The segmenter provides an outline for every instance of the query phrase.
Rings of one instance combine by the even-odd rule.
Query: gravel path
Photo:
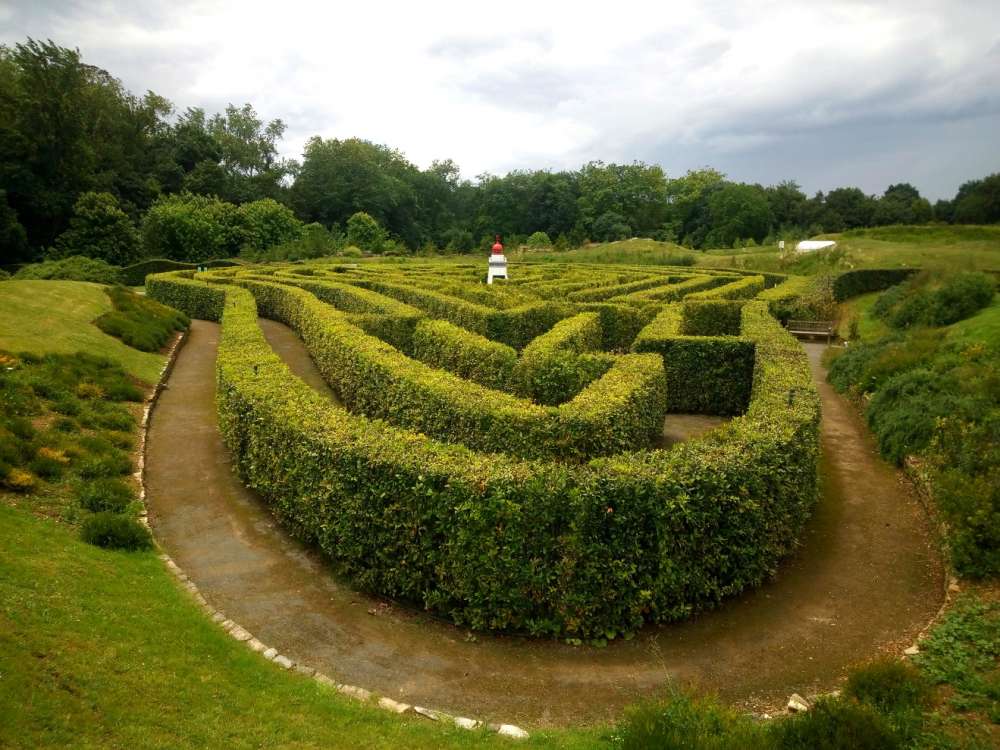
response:
[[[776,580],[691,621],[645,629],[630,641],[614,643],[604,649],[576,648],[555,642],[472,634],[405,607],[359,593],[329,573],[319,555],[295,542],[279,529],[257,496],[238,481],[216,427],[214,359],[218,341],[218,325],[196,320],[151,422],[147,458],[148,505],[155,536],[212,603],[267,644],[342,681],[360,685],[392,698],[466,715],[536,727],[607,720],[635,699],[662,691],[672,681],[711,690],[730,702],[758,711],[775,710],[794,691],[808,695],[832,689],[849,666],[884,651],[902,650],[932,617],[943,599],[942,568],[929,534],[927,521],[906,480],[881,460],[854,409],[827,386],[819,360],[823,345],[806,344],[823,401],[823,496],[803,536],[801,551],[783,565]],[[278,323],[261,321],[268,339],[291,368],[314,387],[329,393],[295,333]]]

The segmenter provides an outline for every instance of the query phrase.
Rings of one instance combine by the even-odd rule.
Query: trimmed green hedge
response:
[[[755,347],[753,390],[747,413],[702,438],[670,449],[624,453],[578,466],[481,454],[341,410],[296,378],[270,348],[259,329],[254,299],[244,290],[177,279],[157,285],[165,296],[167,284],[202,286],[201,296],[189,289],[168,294],[205,310],[220,292],[228,295],[217,362],[220,427],[243,479],[266,499],[277,518],[295,533],[320,547],[362,589],[419,603],[468,628],[602,639],[636,631],[643,623],[680,619],[765,580],[791,549],[816,497],[819,403],[803,350],[756,301],[743,306],[741,334]]]
[[[659,314],[656,319],[640,332],[633,345],[633,352],[658,352],[663,358],[667,378],[668,410],[674,412],[731,415],[743,413],[749,403],[755,357],[753,342],[741,337],[723,335],[705,336],[684,335],[683,331],[690,325],[707,326],[702,315],[700,305],[691,307],[692,323],[688,323],[687,305],[672,305]]]
[[[585,312],[558,322],[549,332],[538,337],[525,347],[514,371],[514,381],[517,391],[541,404],[558,405],[573,398],[590,383],[605,374],[615,364],[612,356],[579,356],[599,349],[604,339],[599,312]]]
[[[756,298],[767,302],[772,315],[784,324],[794,315],[794,311],[798,306],[802,297],[810,288],[815,277],[805,276],[790,276],[783,282],[758,294]]]
[[[581,312],[595,312],[599,314],[603,336],[600,348],[606,351],[626,352],[639,331],[655,317],[656,310],[650,307],[646,308],[608,302],[599,302],[595,303],[580,303],[575,306]]]
[[[534,338],[571,313],[567,306],[551,302],[537,302],[502,310],[491,308],[438,292],[377,280],[359,279],[352,282],[359,286],[379,292],[412,305],[428,313],[433,317],[442,318],[454,324],[517,349],[521,349]]]
[[[511,347],[495,342],[445,321],[424,318],[416,326],[412,341],[412,350],[408,352],[416,359],[432,367],[439,368],[489,388],[506,391],[512,387],[514,369],[518,362],[517,352]]]
[[[881,291],[904,281],[919,270],[910,268],[897,268],[893,269],[858,269],[844,272],[835,278],[833,285],[833,291],[834,299],[839,302],[864,294],[877,291]]]
[[[764,276],[756,275],[754,276],[747,276],[737,280],[708,290],[696,292],[685,297],[686,300],[726,299],[727,300],[752,299],[764,290],[765,286]]]
[[[575,302],[595,302],[608,300],[635,292],[668,285],[683,277],[675,274],[669,275],[657,274],[631,282],[600,286],[568,293],[568,299]]]
[[[121,273],[124,284],[128,286],[140,286],[144,284],[147,275],[180,270],[196,270],[199,266],[205,268],[214,268],[238,266],[236,262],[224,259],[212,260],[200,263],[192,263],[182,262],[166,259],[149,259],[122,268]]]
[[[408,357],[390,345],[364,333],[340,313],[303,290],[269,282],[239,279],[234,282],[251,290],[264,316],[286,323],[299,333],[324,377],[350,410],[417,430],[439,439],[462,443],[479,450],[525,456],[556,456],[575,460],[649,444],[655,434],[649,430],[647,418],[635,419],[634,403],[642,404],[649,415],[662,417],[665,405],[663,370],[656,358],[619,359],[605,378],[625,390],[613,398],[600,380],[589,387],[602,392],[608,416],[595,412],[585,392],[557,408],[545,408],[515,396],[481,386]],[[624,371],[632,380],[620,377]]]
[[[645,304],[657,302],[672,302],[682,300],[688,295],[700,291],[712,289],[729,283],[734,277],[730,276],[710,275],[705,274],[695,276],[660,286],[634,292],[613,298],[614,302],[630,304]]]
[[[146,293],[148,297],[168,306],[181,311],[191,318],[215,321],[220,320],[226,293],[224,289],[193,280],[194,271],[183,271],[149,276],[146,280]]]
[[[682,308],[681,334],[687,336],[738,336],[740,333],[743,302],[726,300],[699,300],[697,301],[685,301]]]

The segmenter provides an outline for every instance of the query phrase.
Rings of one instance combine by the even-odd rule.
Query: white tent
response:
[[[798,242],[795,248],[797,252],[809,252],[833,248],[836,247],[836,242],[831,240],[807,240]]]

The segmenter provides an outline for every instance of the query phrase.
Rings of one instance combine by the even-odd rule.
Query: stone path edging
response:
[[[210,604],[197,587],[169,555],[162,551],[158,556],[209,617],[233,638],[282,668],[300,673],[341,694],[399,715],[409,714],[421,716],[429,720],[450,723],[462,729],[475,730],[485,727],[490,731],[503,736],[520,739],[529,738],[529,733],[515,725],[503,723],[497,724],[449,714],[435,709],[402,703],[357,686],[340,683],[311,667],[296,662],[260,641],[251,633]],[[134,475],[139,485],[139,497],[142,508],[139,519],[146,528],[150,528],[146,503],[145,458],[148,432],[152,414],[180,351],[189,336],[186,329],[174,342],[167,354],[167,361],[161,371],[156,386],[144,403],[137,453],[137,470]]]

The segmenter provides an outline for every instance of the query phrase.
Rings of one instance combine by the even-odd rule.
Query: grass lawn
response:
[[[0,504],[0,707],[0,746],[14,748],[64,747],[93,748],[261,747],[330,748],[438,748],[511,747],[512,740],[489,734],[445,727],[419,717],[401,718],[347,699],[308,678],[282,670],[235,641],[209,620],[172,578],[155,554],[106,551],[80,542],[70,528]],[[599,730],[534,734],[518,748],[584,748],[602,744]]]
[[[858,323],[858,334],[861,341],[873,341],[891,332],[890,328],[882,321],[870,315],[870,309],[882,292],[874,292],[850,299],[840,305],[838,335],[843,339],[849,339],[851,320],[856,319]]]
[[[1000,294],[994,298],[993,304],[968,319],[959,322],[950,327],[948,331],[948,337],[950,341],[968,345],[980,343],[1000,349]]]
[[[3,322],[0,332],[0,350],[39,354],[84,352],[109,358],[118,362],[132,375],[148,383],[154,383],[165,360],[160,354],[141,352],[104,333],[91,322],[113,307],[102,285],[85,282],[41,280],[9,280],[0,283],[0,318]]]

